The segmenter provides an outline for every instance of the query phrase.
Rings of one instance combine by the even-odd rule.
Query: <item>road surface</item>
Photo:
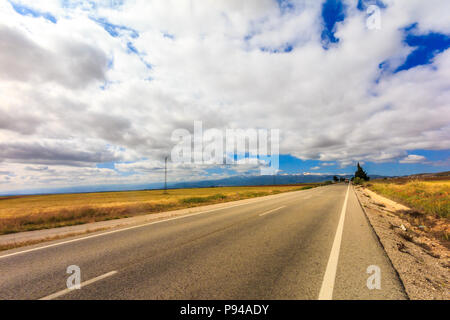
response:
[[[0,253],[0,299],[407,299],[406,295],[396,273],[368,223],[351,186],[343,183],[303,191],[288,193],[276,198],[262,198],[256,202],[230,206],[221,209],[121,230],[43,244]],[[66,283],[69,276],[66,269],[74,264],[81,270],[81,290],[68,290]],[[376,266],[380,269],[381,289],[368,290],[367,279],[373,275],[367,273],[368,266]]]

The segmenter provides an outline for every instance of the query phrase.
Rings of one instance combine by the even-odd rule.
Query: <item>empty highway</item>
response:
[[[406,295],[396,273],[366,219],[351,186],[347,184],[339,184],[283,194],[276,197],[263,198],[236,206],[231,203],[225,208],[116,231],[76,238],[71,241],[67,239],[28,248],[22,248],[0,253],[0,299],[262,299],[407,299]],[[80,266],[82,286],[80,290],[67,290],[67,266]],[[366,284],[370,276],[367,272],[368,266],[378,266],[381,272],[381,289],[369,290]]]

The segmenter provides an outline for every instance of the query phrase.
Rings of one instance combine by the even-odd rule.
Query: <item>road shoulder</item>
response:
[[[369,223],[359,203],[352,186],[351,186],[348,202],[343,234],[338,268],[336,276],[336,284],[332,299],[339,300],[402,300],[408,299],[402,283],[395,269],[392,265],[390,260]],[[367,281],[372,278],[374,267],[379,271],[379,287],[373,287],[371,282],[369,286]]]
[[[421,228],[414,226],[402,217],[402,213],[410,209],[361,187],[355,187],[355,192],[366,215],[397,272],[410,299],[417,300],[450,300],[449,279],[449,269],[450,265],[449,250],[438,240]]]

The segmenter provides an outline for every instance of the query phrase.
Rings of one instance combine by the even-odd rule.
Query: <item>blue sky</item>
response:
[[[450,170],[450,25],[444,14],[450,6],[447,2],[436,6],[418,2],[405,3],[379,0],[340,1],[273,0],[249,1],[238,4],[222,1],[202,5],[181,3],[176,6],[149,1],[124,2],[54,1],[9,0],[0,4],[0,40],[10,45],[0,52],[0,83],[3,102],[0,108],[0,191],[48,187],[61,188],[85,185],[116,185],[155,183],[161,181],[164,159],[174,147],[173,133],[177,130],[192,131],[194,121],[201,121],[205,128],[216,128],[223,132],[228,128],[280,130],[280,174],[351,174],[359,161],[370,174],[399,175]],[[220,178],[236,174],[258,174],[261,163],[228,168],[214,165],[170,163],[173,179],[178,181]],[[375,6],[379,12],[380,29],[372,30],[366,22],[375,16],[366,10]]]
[[[25,16],[30,16],[35,18],[39,18],[42,17],[51,22],[55,24],[57,23],[57,20],[51,13],[38,10],[29,7],[13,1],[9,1],[15,11],[19,14]]]
[[[323,29],[321,36],[324,44],[324,48],[328,48],[332,43],[338,43],[339,39],[335,35],[335,29],[336,23],[341,22],[345,20],[345,16],[346,6],[343,1],[335,0],[328,0],[323,3],[322,9]]]

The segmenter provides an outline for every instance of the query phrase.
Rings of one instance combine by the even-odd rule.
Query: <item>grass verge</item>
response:
[[[449,195],[450,189],[450,180],[444,181],[423,181],[415,180],[402,183],[379,181],[376,180],[366,184],[369,189],[381,195],[403,204],[423,215],[432,215],[448,219],[450,211],[450,199]]]

